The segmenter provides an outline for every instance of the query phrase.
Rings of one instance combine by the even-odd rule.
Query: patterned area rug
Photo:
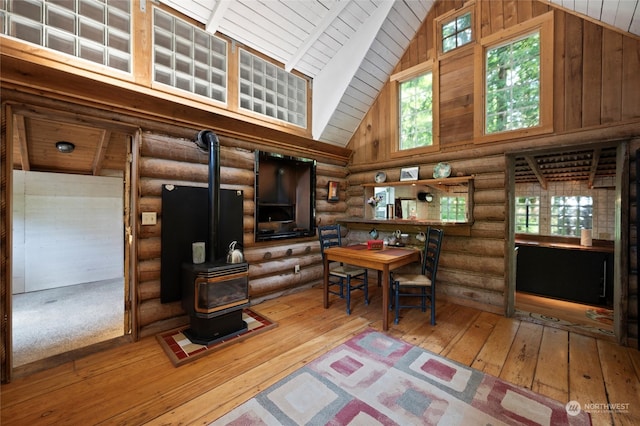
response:
[[[613,310],[602,308],[595,308],[591,309],[587,309],[585,313],[587,317],[595,321],[605,324],[609,325],[613,325]]]
[[[213,425],[428,425],[436,424],[449,425],[591,425],[589,414],[568,404],[562,403],[508,383],[373,330],[367,330],[288,376],[214,422]]]
[[[187,326],[167,332],[159,334],[156,337],[167,355],[168,355],[174,366],[178,366],[204,356],[230,344],[240,341],[277,326],[277,323],[247,308],[243,310],[242,317],[247,324],[247,329],[237,334],[208,345],[203,345],[191,342],[183,333]]]

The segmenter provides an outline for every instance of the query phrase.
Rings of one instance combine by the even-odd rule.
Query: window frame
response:
[[[553,132],[553,83],[554,28],[553,11],[481,39],[475,46],[474,107],[474,143],[496,142],[516,138]],[[540,123],[536,126],[486,134],[486,55],[488,50],[513,43],[537,31],[540,35]]]
[[[391,146],[390,158],[397,158],[406,157],[439,151],[439,107],[439,77],[438,62],[433,60],[427,61],[390,76],[390,98],[393,104],[391,113],[390,134],[392,143]],[[432,75],[432,143],[430,146],[400,150],[400,113],[399,90],[400,84],[430,72]]]
[[[594,197],[591,195],[555,195],[550,197],[549,202],[549,233],[554,236],[575,237],[580,237],[580,229],[593,229]],[[566,207],[567,205],[566,201],[570,198],[577,198],[577,206],[575,206],[577,215],[571,217],[575,219],[577,223],[574,234],[560,233],[553,233],[554,229],[568,230],[566,226],[558,224],[553,224],[555,218],[557,223],[558,218],[565,218],[570,216],[562,215],[556,215],[553,213],[554,207],[558,207],[560,205],[554,203],[555,198],[562,199],[561,207]],[[581,218],[580,211],[588,209],[590,214],[590,223],[588,228],[584,228],[584,224]],[[579,202],[583,198],[587,198],[592,202],[589,204],[584,206]]]
[[[515,232],[518,233],[534,235],[539,235],[541,226],[540,221],[541,197],[536,195],[523,195],[519,196],[516,196],[515,202],[514,221]],[[532,203],[526,204],[525,202],[525,206],[530,206],[535,210],[537,207],[537,212],[532,212],[528,213],[530,217],[533,216],[536,218],[535,224],[527,227],[525,223],[524,227],[527,228],[534,226],[538,228],[537,232],[532,232],[527,229],[523,230],[518,228],[520,225],[518,219],[524,215],[518,214],[518,208],[523,205],[517,201],[520,199],[524,199],[529,200],[534,199],[536,203],[530,204]]]
[[[443,223],[464,223],[469,221],[467,213],[468,212],[467,205],[467,197],[452,195],[447,195],[439,198],[439,220]],[[444,219],[442,215],[450,215],[453,213],[455,220],[448,219]],[[462,216],[459,216],[461,212]]]
[[[437,53],[440,58],[445,57],[455,52],[459,52],[463,49],[468,48],[475,45],[477,40],[476,31],[477,26],[476,23],[475,2],[470,2],[462,8],[451,11],[450,12],[440,16],[435,19],[434,38],[436,42]],[[454,48],[446,52],[443,51],[443,45],[442,30],[443,26],[468,13],[472,14],[470,18],[471,24],[471,40],[465,44]]]

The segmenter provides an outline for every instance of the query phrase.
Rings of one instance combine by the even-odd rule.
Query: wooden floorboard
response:
[[[380,288],[371,286],[369,307],[357,294],[352,302],[352,315],[346,315],[344,301],[332,296],[329,309],[322,309],[322,293],[320,288],[313,288],[256,304],[253,309],[279,323],[277,327],[182,366],[174,367],[154,337],[117,347],[19,378],[1,388],[1,420],[2,425],[81,424],[206,424],[219,417],[292,372],[368,327],[382,330]],[[402,311],[399,325],[391,323],[388,334],[563,402],[575,400],[583,404],[627,404],[626,412],[604,410],[591,414],[594,424],[640,424],[640,355],[636,349],[619,346],[611,341],[486,312],[448,302],[438,303],[437,325],[429,325],[429,314],[416,309]]]

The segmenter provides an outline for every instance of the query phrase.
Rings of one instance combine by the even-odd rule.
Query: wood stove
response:
[[[220,222],[220,183],[219,142],[216,134],[209,130],[202,130],[198,135],[195,141],[199,148],[209,153],[208,212],[208,229],[207,262],[200,264],[185,262],[182,266],[182,306],[190,317],[190,328],[183,333],[193,342],[206,345],[242,333],[248,328],[242,317],[242,310],[249,305],[248,284],[248,266],[247,262],[237,263],[226,263],[226,253],[220,253],[217,235],[219,231]]]
[[[183,294],[182,301],[183,307],[190,317],[190,328],[183,332],[192,342],[207,345],[242,332],[247,329],[247,325],[242,318],[242,308],[249,306],[248,285],[248,263],[230,264],[219,262],[213,264],[208,262],[203,264],[183,264],[183,273],[182,286]]]

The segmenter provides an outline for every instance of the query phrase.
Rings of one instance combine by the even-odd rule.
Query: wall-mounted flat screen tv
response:
[[[316,161],[314,160],[261,151],[256,151],[255,162],[255,204],[256,208],[255,225],[255,241],[265,241],[289,238],[304,237],[315,235],[315,195]]]

